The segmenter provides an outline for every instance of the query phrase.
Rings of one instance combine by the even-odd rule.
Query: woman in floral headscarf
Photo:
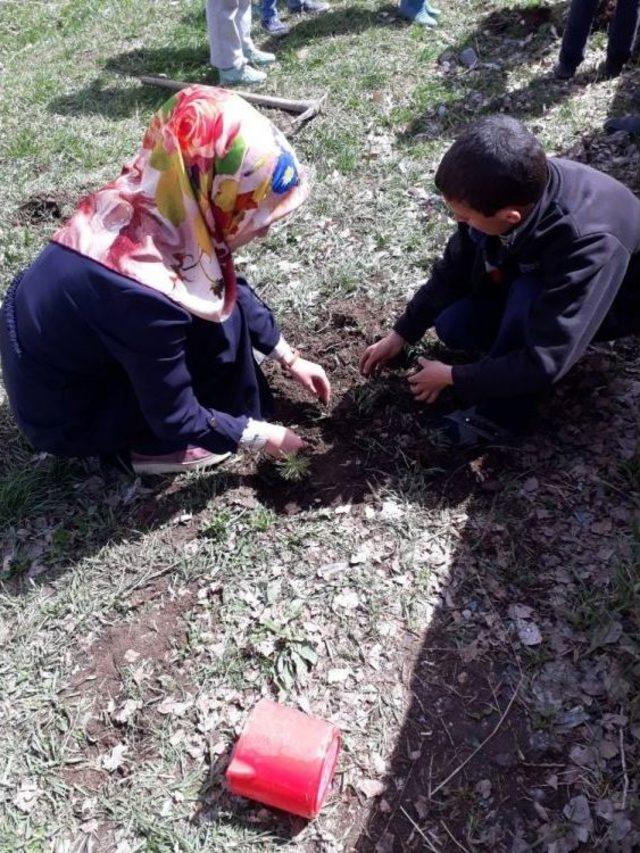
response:
[[[11,284],[0,313],[0,348],[5,386],[16,420],[35,448],[64,456],[96,456],[144,474],[197,469],[219,462],[240,447],[263,449],[275,456],[299,450],[304,442],[292,431],[269,422],[270,396],[254,352],[279,360],[289,375],[325,403],[331,390],[322,367],[304,359],[285,342],[269,309],[235,272],[231,253],[298,207],[307,198],[307,185],[291,147],[273,125],[241,98],[219,89],[195,85],[171,98],[155,115],[136,157],[115,181],[84,199],[33,264]]]

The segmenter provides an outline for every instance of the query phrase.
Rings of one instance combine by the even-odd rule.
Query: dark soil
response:
[[[259,462],[254,483],[259,498],[276,509],[291,513],[313,506],[336,505],[365,500],[376,486],[390,486],[414,466],[437,473],[452,471],[452,455],[429,442],[439,417],[457,406],[452,394],[444,394],[436,405],[430,407],[414,402],[406,378],[416,364],[413,356],[405,355],[379,377],[366,380],[359,374],[358,363],[366,347],[380,337],[380,313],[377,306],[346,301],[334,304],[329,316],[306,331],[284,329],[287,336],[303,353],[324,366],[332,384],[332,402],[326,409],[311,401],[306,391],[283,375],[277,366],[267,366],[266,371],[274,394],[275,418],[295,430],[309,443],[310,468],[302,482],[288,482],[269,459]],[[454,467],[462,465],[462,476],[469,474],[465,460],[458,455]]]
[[[65,199],[57,198],[49,194],[43,195],[36,194],[30,198],[19,207],[16,215],[15,224],[20,225],[32,225],[59,220],[64,216],[63,207],[66,203]]]

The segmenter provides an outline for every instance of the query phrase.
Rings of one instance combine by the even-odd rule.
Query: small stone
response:
[[[479,63],[479,59],[477,53],[471,46],[462,51],[459,55],[459,59],[461,63],[466,67],[472,69],[476,67]]]
[[[498,766],[509,769],[515,767],[518,762],[516,756],[512,753],[507,752],[503,752],[496,755],[494,761]]]
[[[484,799],[488,799],[491,795],[492,787],[492,782],[488,779],[483,779],[478,782],[475,787],[475,791]]]

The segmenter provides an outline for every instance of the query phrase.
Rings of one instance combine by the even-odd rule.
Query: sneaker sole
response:
[[[233,454],[227,453],[192,462],[178,463],[146,462],[132,463],[133,470],[136,474],[149,475],[156,475],[172,473],[179,473],[187,471],[196,471],[211,467],[215,467],[221,464]]]

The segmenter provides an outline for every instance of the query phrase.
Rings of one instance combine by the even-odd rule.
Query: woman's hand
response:
[[[419,358],[421,369],[409,376],[408,381],[415,399],[422,402],[433,403],[446,386],[453,384],[452,367],[441,362]]]
[[[268,423],[265,432],[267,436],[267,441],[264,450],[272,456],[276,458],[280,458],[286,454],[294,454],[306,447],[306,443],[293,431],[283,426],[275,424]]]
[[[324,404],[328,403],[331,393],[331,388],[330,383],[323,368],[318,364],[298,356],[288,368],[289,374],[300,384]]]
[[[404,339],[394,331],[392,331],[379,341],[368,347],[361,358],[359,367],[362,375],[366,377],[373,375],[377,375],[386,363],[401,352],[406,343]]]

